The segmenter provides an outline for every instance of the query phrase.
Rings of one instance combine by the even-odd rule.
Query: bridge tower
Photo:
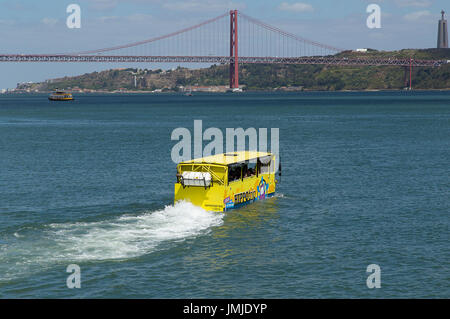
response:
[[[413,58],[410,58],[409,61],[409,66],[404,66],[404,89],[412,90],[412,80],[413,62],[414,62]]]
[[[238,10],[231,10],[230,13],[230,58],[234,58],[230,64],[230,74],[229,72],[230,80],[230,89],[239,88],[239,78],[238,71],[239,73],[238,60]]]

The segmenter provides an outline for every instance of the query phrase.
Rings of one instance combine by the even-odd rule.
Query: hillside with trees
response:
[[[269,64],[242,64],[240,68],[240,84],[248,90],[300,89],[305,90],[394,90],[403,89],[405,85],[405,78],[410,77],[405,71],[405,67],[391,66],[345,66]],[[119,90],[150,91],[157,89],[162,89],[168,91],[178,91],[180,87],[195,86],[216,86],[228,84],[229,72],[227,65],[213,65],[207,68],[197,69],[191,69],[180,67],[170,70],[157,70],[131,68],[125,69],[116,69],[99,72],[95,72],[73,77],[66,77],[27,85],[32,91],[50,91],[57,88],[69,90],[75,88],[92,90],[113,91]],[[359,57],[371,58],[376,57],[450,60],[450,49],[405,50],[397,51],[378,51],[369,49],[367,53],[361,53],[346,51],[337,55],[350,58]],[[413,69],[413,85],[415,89],[450,89],[450,63],[437,68],[425,68],[419,67]],[[24,89],[23,85],[18,85],[19,89]]]

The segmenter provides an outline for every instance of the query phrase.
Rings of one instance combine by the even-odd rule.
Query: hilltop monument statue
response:
[[[444,16],[445,15],[445,11],[442,10],[441,12],[442,16],[442,18],[443,19],[439,20],[438,29],[438,35],[437,48],[448,48],[448,32],[447,21]]]

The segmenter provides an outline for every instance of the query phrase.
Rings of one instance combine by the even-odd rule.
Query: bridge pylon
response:
[[[230,78],[230,89],[239,88],[239,76],[238,71],[239,73],[238,60],[238,10],[231,10],[230,13],[230,56],[231,60],[230,65],[230,70],[229,74]]]

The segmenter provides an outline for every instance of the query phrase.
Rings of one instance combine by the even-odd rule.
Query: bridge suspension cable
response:
[[[95,54],[123,49],[134,47],[154,42],[174,37],[181,34],[198,29],[201,27],[211,24],[227,16],[229,14],[227,13],[221,15],[203,22],[190,27],[185,28],[165,35],[152,38],[136,42],[130,43],[123,45],[116,46],[93,50],[77,52],[75,53],[69,53],[72,55],[84,55]]]
[[[282,48],[282,50],[278,52],[277,56],[281,56],[286,57],[291,56],[293,57],[319,55],[331,55],[345,50],[343,49],[328,45],[311,40],[305,38],[283,30],[251,17],[243,13],[239,12],[240,20],[241,24],[246,22],[263,29],[268,33],[262,35],[263,40],[265,38],[267,44],[273,46],[272,48]],[[254,39],[255,32],[255,28],[249,27],[247,34],[253,34],[252,38]],[[251,56],[266,56],[261,54],[256,55],[252,54]],[[316,48],[321,49],[315,51],[311,48]],[[306,45],[312,46],[309,49]],[[243,56],[247,54],[239,54]],[[269,51],[274,53],[274,50]]]

